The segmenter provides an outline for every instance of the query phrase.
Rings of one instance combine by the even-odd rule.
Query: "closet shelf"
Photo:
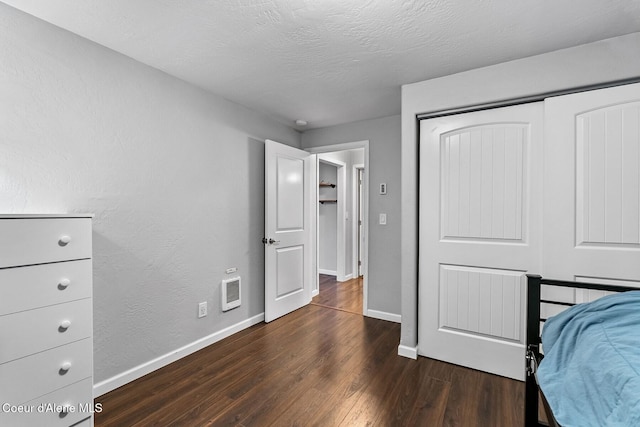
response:
[[[328,203],[337,203],[337,200],[319,200],[319,201],[321,204]]]
[[[336,185],[334,184],[322,181],[320,181],[319,186],[322,187],[328,187],[335,188]]]

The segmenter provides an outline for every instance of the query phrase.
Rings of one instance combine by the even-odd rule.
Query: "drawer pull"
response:
[[[69,320],[64,320],[60,323],[59,328],[59,332],[65,332],[71,325],[71,321]]]
[[[71,404],[65,403],[67,404],[63,404],[61,410],[58,412],[59,418],[63,418],[67,416],[71,410],[70,409]]]
[[[71,367],[71,363],[69,362],[64,362],[61,367],[60,366],[59,373],[60,375],[64,375],[69,371]]]
[[[60,237],[58,242],[60,246],[65,246],[71,242],[71,237],[67,235],[64,235]]]
[[[70,279],[66,278],[62,278],[64,279],[61,279],[58,285],[58,287],[60,290],[64,290],[65,289],[69,286],[71,282]]]

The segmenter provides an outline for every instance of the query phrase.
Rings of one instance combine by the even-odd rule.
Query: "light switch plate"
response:
[[[386,225],[387,223],[387,217],[386,213],[380,213],[379,216],[379,224],[382,225]]]
[[[207,302],[202,302],[198,304],[198,318],[201,318],[207,316]]]

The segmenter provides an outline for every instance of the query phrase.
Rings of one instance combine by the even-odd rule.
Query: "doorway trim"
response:
[[[359,234],[358,230],[360,225],[355,222],[359,220],[360,209],[362,209],[359,198],[361,191],[362,193],[362,205],[364,205],[364,176],[366,170],[364,164],[354,164],[352,167],[352,208],[353,206],[352,213],[354,226],[352,228],[352,237],[353,259],[352,263],[354,271],[352,276],[357,279],[360,275],[360,271],[363,271],[363,266],[359,265],[359,262],[365,258],[362,255],[363,247],[360,247]],[[361,170],[363,173],[363,179],[362,188],[359,188],[359,174]],[[364,217],[362,227],[364,228]]]
[[[364,234],[363,261],[362,272],[363,270],[363,315],[368,316],[368,270],[369,214],[369,147],[369,139],[360,141],[321,146],[304,148],[303,149],[313,154],[317,154],[340,151],[346,151],[356,149],[364,149],[364,170],[365,168],[363,187],[363,203],[364,211],[363,226]],[[351,219],[354,214],[350,214]],[[358,266],[354,265],[354,269]]]

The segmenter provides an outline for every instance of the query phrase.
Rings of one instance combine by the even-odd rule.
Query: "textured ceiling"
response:
[[[634,32],[640,31],[640,0],[484,0],[480,1],[404,0],[65,0],[2,0],[8,4],[235,102],[265,113],[294,128],[296,119],[308,120],[310,129],[400,113],[400,85],[414,82]]]

